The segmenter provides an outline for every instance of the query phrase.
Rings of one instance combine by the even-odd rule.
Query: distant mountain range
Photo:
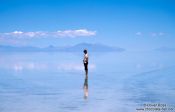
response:
[[[0,52],[81,52],[85,49],[86,49],[91,52],[121,52],[125,50],[125,49],[118,47],[114,47],[101,44],[97,44],[83,43],[79,43],[81,44],[77,44],[73,46],[70,46],[58,47],[50,45],[51,46],[40,48],[40,47],[24,46],[16,47],[14,46],[10,46],[0,45]]]
[[[164,47],[166,46],[155,49],[156,51],[167,52],[172,52],[173,51],[174,53],[175,49],[175,48],[169,47]]]

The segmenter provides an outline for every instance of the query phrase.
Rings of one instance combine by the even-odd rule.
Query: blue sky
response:
[[[0,0],[0,44],[7,45],[14,45],[19,46],[23,45],[38,46],[43,46],[54,45],[58,46],[67,45],[71,45],[83,42],[94,43],[100,43],[122,47],[128,49],[152,49],[164,46],[171,47],[175,47],[175,2],[172,0]]]

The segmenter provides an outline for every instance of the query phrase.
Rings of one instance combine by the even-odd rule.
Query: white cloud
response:
[[[96,35],[96,31],[89,31],[85,29],[80,29],[78,30],[72,30],[58,31],[57,30],[56,35],[60,37],[73,37],[86,36],[92,36]]]
[[[160,33],[157,35],[162,36],[164,36],[166,34],[162,32],[158,32]]]
[[[54,32],[39,31],[33,32],[29,32],[17,31],[6,33],[0,33],[0,36],[4,37],[8,37],[23,38],[36,38],[51,37],[60,38],[67,37],[71,38],[80,37],[85,37],[94,36],[96,35],[96,31],[92,31],[85,29],[79,29],[77,30],[65,30],[61,31],[61,30]]]
[[[158,34],[154,32],[152,33],[151,34],[152,37],[156,37],[157,35]]]
[[[136,34],[137,36],[141,36],[142,34],[142,32],[137,32]]]
[[[146,33],[143,35],[143,33],[141,32],[136,32],[135,34],[136,36],[145,36],[156,37],[165,36],[165,33],[163,32],[156,32]]]
[[[166,34],[162,32],[152,32],[151,35],[151,37],[157,37],[164,36]]]
[[[24,32],[18,31],[15,31],[11,33],[15,34],[22,34]]]
[[[31,37],[29,38],[37,37],[41,37],[46,36],[46,32],[39,31],[35,32],[27,32],[17,31],[13,31],[15,32],[4,33],[0,33],[0,36],[5,37],[9,37],[22,38],[28,38]]]

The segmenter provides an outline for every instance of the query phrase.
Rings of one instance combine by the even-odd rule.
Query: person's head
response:
[[[84,48],[84,53],[87,54],[87,50],[85,49]]]

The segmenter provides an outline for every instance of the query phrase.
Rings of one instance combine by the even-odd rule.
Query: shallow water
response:
[[[82,62],[83,54],[79,53],[6,53],[1,53],[0,58],[0,112],[71,112],[130,112],[143,107],[142,104],[156,104],[158,103],[171,105],[175,103],[174,96],[175,98],[175,81],[174,83],[175,73],[175,53],[171,52],[131,52],[128,51],[120,53],[90,53],[90,57],[88,79],[88,88],[84,88],[85,75]]]

